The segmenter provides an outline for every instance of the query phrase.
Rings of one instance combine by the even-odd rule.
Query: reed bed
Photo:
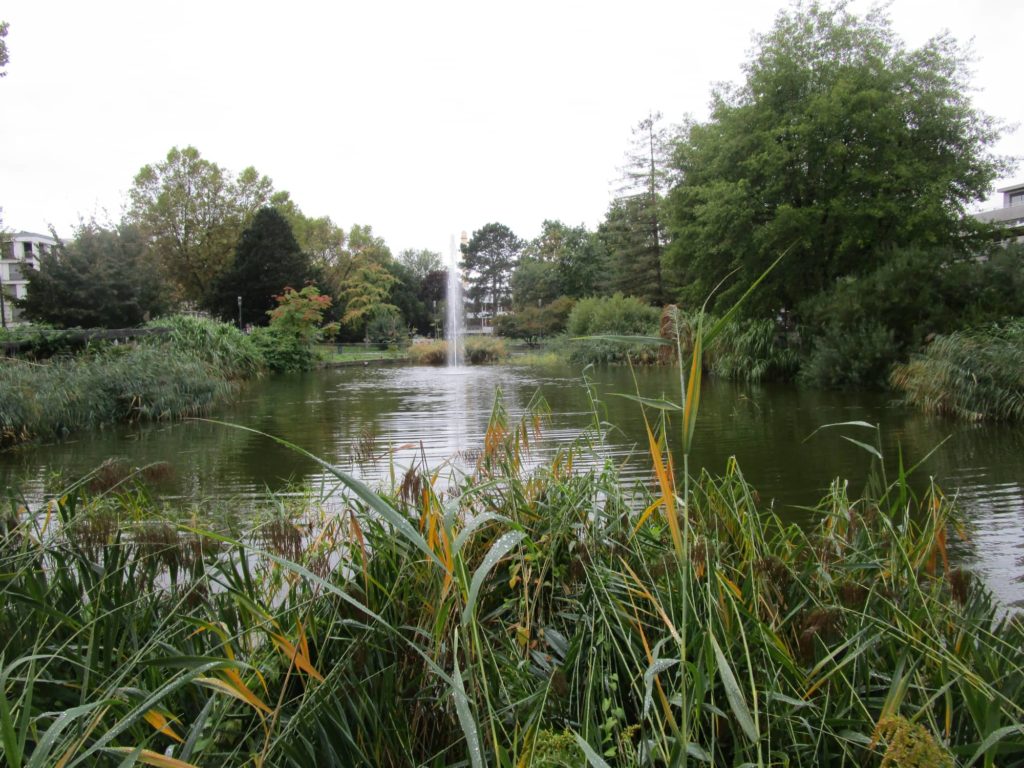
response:
[[[231,325],[188,317],[176,317],[160,322],[172,332],[126,346],[101,346],[72,357],[55,357],[40,363],[12,358],[0,359],[0,449],[31,439],[59,439],[72,432],[123,422],[176,419],[206,414],[211,408],[234,395],[240,381],[257,375],[264,369],[261,355],[251,341]]]
[[[837,480],[802,529],[762,506],[735,461],[719,477],[699,473],[683,494],[663,495],[669,462],[656,420],[651,431],[657,491],[626,492],[612,466],[580,472],[575,458],[598,438],[589,434],[541,468],[526,473],[523,461],[543,431],[543,411],[512,419],[498,400],[473,476],[451,487],[435,472],[411,471],[394,493],[379,495],[333,467],[347,494],[326,507],[313,497],[279,504],[280,512],[246,533],[210,529],[200,522],[167,519],[124,485],[90,494],[86,478],[38,510],[12,505],[0,538],[3,612],[0,622],[0,733],[6,765],[347,766],[979,765],[1015,765],[1024,761],[1024,624],[1000,608],[982,585],[949,561],[948,542],[959,530],[955,510],[936,485],[915,489],[905,472],[888,482],[879,475],[872,495],[854,500]]]
[[[908,401],[928,412],[946,414],[973,420],[1024,420],[1024,320],[1015,320],[1007,323],[976,330],[958,332],[936,338],[923,354],[913,356],[908,363],[896,366],[891,377],[892,386],[904,393]]]

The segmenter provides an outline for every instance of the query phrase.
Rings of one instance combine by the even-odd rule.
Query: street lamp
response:
[[[237,296],[238,316],[238,326],[241,331],[242,327],[242,295]]]

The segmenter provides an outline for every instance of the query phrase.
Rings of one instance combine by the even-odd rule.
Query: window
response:
[[[23,245],[23,253],[26,258],[31,258],[33,255],[33,244],[30,242],[24,242]]]
[[[1024,189],[1019,191],[1014,191],[1009,194],[1008,204],[1009,206],[1024,205]]]

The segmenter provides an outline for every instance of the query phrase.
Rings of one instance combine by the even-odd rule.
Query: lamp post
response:
[[[242,296],[238,294],[237,298],[238,314],[238,326],[241,331],[243,327],[242,324]]]

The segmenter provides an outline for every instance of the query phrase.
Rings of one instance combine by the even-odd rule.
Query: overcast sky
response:
[[[546,218],[595,227],[607,208],[634,124],[653,110],[675,123],[687,115],[704,119],[713,82],[738,81],[755,33],[768,31],[782,3],[759,0],[634,0],[614,3],[519,0],[515,3],[365,0],[361,2],[106,2],[7,0],[0,9],[0,20],[9,21],[7,77],[0,79],[0,204],[7,229],[69,233],[80,217],[119,220],[132,178],[143,164],[160,162],[172,146],[194,145],[208,159],[234,172],[253,164],[311,216],[329,215],[339,225],[368,224],[397,252],[407,247],[447,251],[450,236],[497,220],[524,237],[534,237]],[[1024,4],[999,0],[895,0],[890,10],[897,32],[913,46],[946,29],[962,42],[974,39],[976,106],[1009,123],[1024,122],[1020,49]],[[1024,130],[1006,134],[998,149],[1002,154],[1024,155]]]

